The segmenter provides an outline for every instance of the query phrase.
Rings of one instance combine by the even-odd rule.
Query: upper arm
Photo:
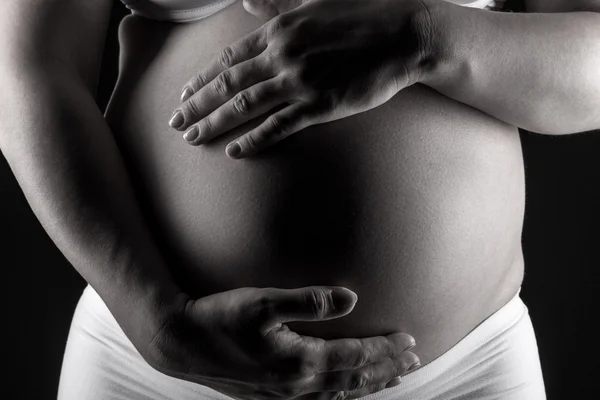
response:
[[[0,66],[11,70],[34,67],[46,70],[55,68],[73,74],[82,79],[85,85],[93,91],[97,83],[113,0],[0,0]]]
[[[526,12],[539,13],[557,13],[562,12],[585,11],[591,11],[600,12],[600,0],[525,0],[525,8]]]

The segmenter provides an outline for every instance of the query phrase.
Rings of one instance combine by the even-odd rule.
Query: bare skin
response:
[[[224,155],[224,145],[264,120],[262,116],[200,147],[191,147],[165,123],[178,103],[182,85],[223,48],[263,24],[246,12],[239,2],[204,20],[187,25],[172,25],[127,16],[120,27],[121,56],[120,77],[106,116],[135,183],[137,194],[170,267],[190,296],[202,296],[242,287],[293,288],[312,285],[346,286],[359,295],[354,310],[343,318],[322,322],[290,322],[288,327],[297,333],[328,339],[381,335],[405,331],[416,339],[415,352],[424,366],[441,355],[515,295],[523,279],[523,260],[520,242],[524,208],[524,172],[518,129],[418,84],[405,89],[381,106],[364,113],[303,130],[251,159],[233,161]]]

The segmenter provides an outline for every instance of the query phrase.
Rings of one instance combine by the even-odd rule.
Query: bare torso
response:
[[[246,286],[291,288],[313,285],[344,285],[360,296],[354,311],[344,318],[320,323],[290,323],[290,327],[300,333],[326,338],[374,336],[403,330],[417,339],[415,351],[424,366],[448,350],[515,294],[523,279],[521,236],[525,200],[523,159],[518,129],[419,84],[402,91],[382,106],[348,118],[304,129],[254,158],[234,162],[224,154],[224,145],[265,119],[254,120],[204,146],[191,147],[167,123],[184,83],[224,47],[263,24],[237,3],[206,19],[185,25],[160,23],[127,16],[120,28],[121,55],[119,79],[106,116],[126,160],[142,206],[173,272],[191,294],[200,296]]]

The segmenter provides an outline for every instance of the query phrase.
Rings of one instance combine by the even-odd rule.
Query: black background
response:
[[[600,242],[600,131],[581,134],[558,136],[540,135],[522,131],[521,135],[526,169],[526,207],[523,240],[526,269],[521,295],[529,310],[537,336],[548,399],[585,399],[598,398],[597,389],[600,356],[597,331],[594,324],[600,310],[600,258],[598,253]],[[2,361],[5,365],[0,393],[8,394],[7,399],[55,399],[60,369],[71,317],[85,282],[68,263],[46,234],[32,212],[4,158],[0,156],[0,215],[2,291],[0,301],[2,313],[1,337]],[[117,23],[127,12],[119,2],[115,2],[98,97],[99,106],[105,107],[117,74]]]

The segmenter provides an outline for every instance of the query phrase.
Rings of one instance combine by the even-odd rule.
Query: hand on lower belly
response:
[[[337,399],[357,398],[400,384],[399,377],[420,361],[416,355],[408,351],[416,343],[409,334],[399,333],[368,338],[327,340],[299,335],[289,329],[284,323],[294,321],[321,321],[339,318],[351,312],[357,299],[353,292],[339,287],[314,286],[296,289],[256,288],[247,287],[218,293],[195,300],[182,298],[179,310],[168,316],[149,347],[153,366],[165,374],[204,385],[236,399]]]

